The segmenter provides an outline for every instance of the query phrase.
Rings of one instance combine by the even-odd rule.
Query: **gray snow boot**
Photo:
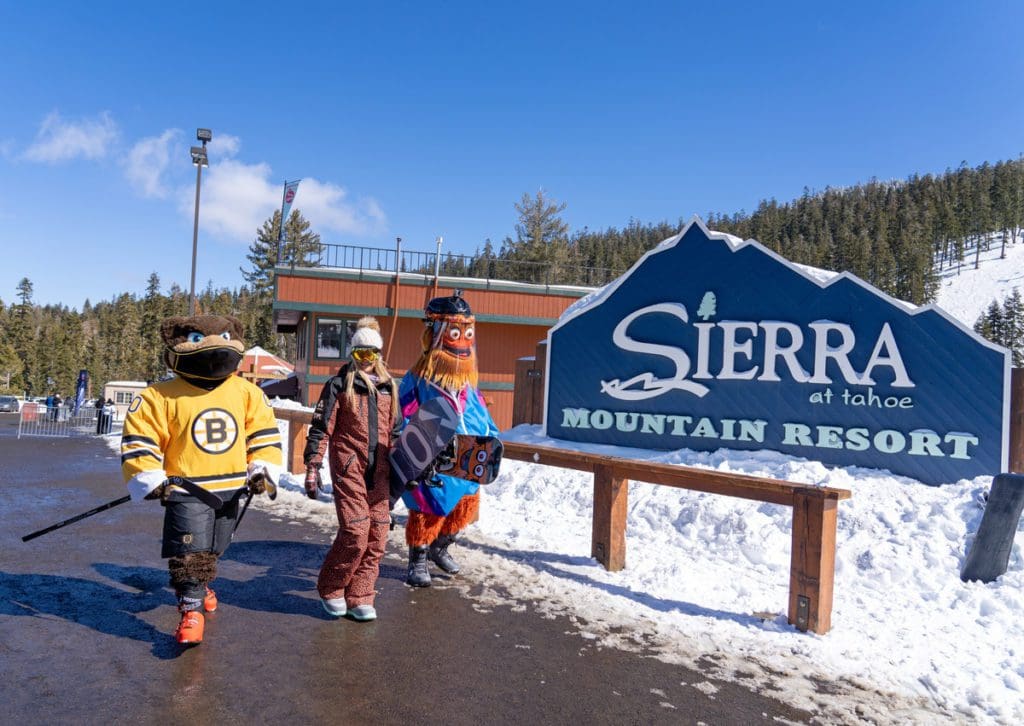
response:
[[[440,535],[431,544],[428,551],[428,557],[432,561],[441,569],[445,572],[451,574],[456,574],[460,571],[460,567],[448,552],[448,547],[455,542],[455,535]]]
[[[431,584],[431,577],[428,568],[427,558],[428,554],[428,548],[424,546],[409,547],[409,559],[408,572],[406,584],[416,587],[429,587]]]

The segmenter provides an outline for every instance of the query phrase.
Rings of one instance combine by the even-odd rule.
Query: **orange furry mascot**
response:
[[[478,374],[476,352],[475,319],[468,304],[457,289],[452,296],[434,298],[426,305],[421,356],[403,379],[399,388],[399,398],[405,423],[410,419],[423,402],[439,396],[445,396],[460,414],[457,433],[481,436],[496,436],[498,430],[477,387]],[[480,501],[477,483],[434,472],[401,495],[410,512],[405,531],[409,552],[408,585],[427,588],[431,583],[428,560],[449,574],[458,573],[460,568],[448,551],[457,534],[478,517]]]

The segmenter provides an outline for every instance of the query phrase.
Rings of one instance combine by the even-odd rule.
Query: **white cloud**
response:
[[[234,158],[238,153],[241,147],[241,141],[239,137],[228,134],[217,134],[208,144],[208,153],[211,159],[224,158]]]
[[[181,136],[181,131],[177,129],[168,129],[159,136],[145,138],[135,143],[129,152],[124,167],[125,175],[140,195],[145,197],[166,198],[170,192],[164,181],[173,153]]]
[[[56,163],[77,158],[94,159],[102,158],[118,135],[118,127],[108,112],[102,112],[96,118],[73,121],[65,121],[57,112],[53,112],[44,119],[36,136],[36,141],[23,153],[23,158],[32,161],[51,163]]]
[[[241,241],[251,242],[262,223],[273,213],[275,202],[279,202],[279,194],[268,180],[270,176],[270,166],[264,163],[248,164],[231,159],[213,163],[202,179],[200,207],[200,223],[203,230],[221,236]],[[194,213],[195,187],[182,187],[179,197],[179,209],[191,219]]]
[[[203,174],[200,204],[200,225],[205,232],[247,243],[253,240],[259,227],[281,207],[281,182],[271,180],[271,169],[267,163],[249,164],[230,158],[218,162],[211,147],[211,168]],[[379,231],[386,227],[386,218],[378,203],[372,199],[352,201],[341,186],[306,177],[300,184],[293,209],[298,209],[311,224],[313,230],[323,235],[328,232],[363,234]],[[178,194],[180,211],[191,219],[194,213],[194,186],[181,188]],[[223,156],[238,148],[238,138],[227,136],[217,154]]]
[[[356,234],[366,234],[382,231],[386,226],[386,218],[379,204],[373,198],[367,198],[357,201],[350,201],[346,189],[328,182],[321,182],[314,178],[306,178],[300,183],[294,205],[311,223],[314,229],[322,234],[326,230],[343,233]]]

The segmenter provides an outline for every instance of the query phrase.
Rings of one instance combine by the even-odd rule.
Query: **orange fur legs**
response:
[[[446,518],[420,512],[410,511],[405,530],[407,544],[411,547],[428,546],[440,535],[454,535],[463,529],[478,518],[480,503],[480,496],[479,492],[463,497]]]

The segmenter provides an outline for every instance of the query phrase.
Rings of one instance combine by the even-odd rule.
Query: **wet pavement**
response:
[[[164,562],[159,556],[162,511],[156,503],[125,504],[23,544],[22,536],[124,495],[116,454],[97,438],[17,438],[17,414],[0,414],[0,701],[4,722],[23,724],[84,723],[233,723],[394,724],[407,722],[449,724],[557,723],[616,724],[743,724],[810,721],[811,715],[730,682],[712,681],[718,691],[707,694],[691,685],[708,681],[704,675],[633,652],[593,648],[566,620],[500,607],[482,613],[454,587],[436,586],[422,591],[406,587],[398,537],[394,537],[387,557],[378,582],[378,621],[365,623],[330,618],[322,611],[314,589],[316,574],[334,532],[277,518],[253,506],[221,563],[216,588],[221,607],[207,618],[205,643],[192,649],[179,647],[171,637],[178,620]]]

